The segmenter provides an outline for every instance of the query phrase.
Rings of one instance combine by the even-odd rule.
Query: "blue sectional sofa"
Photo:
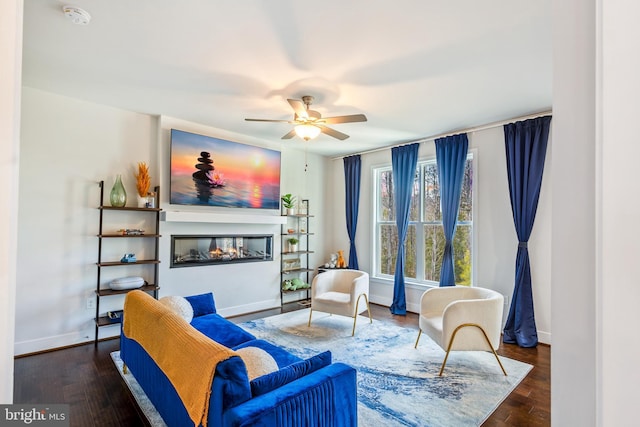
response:
[[[331,353],[325,352],[304,360],[266,341],[257,339],[251,334],[217,314],[212,293],[186,297],[193,310],[193,318],[189,324],[168,307],[141,291],[132,291],[126,296],[120,345],[120,354],[128,371],[134,376],[169,427],[183,427],[196,424],[188,409],[189,405],[172,382],[171,364],[166,365],[167,352],[181,352],[185,346],[197,349],[213,345],[221,351],[231,351],[214,368],[213,377],[207,390],[208,402],[203,417],[197,425],[208,426],[319,426],[357,426],[356,370],[342,363],[331,363]],[[237,354],[248,347],[256,347],[268,353],[277,364],[276,370],[250,380],[244,359]],[[127,331],[134,337],[133,328],[145,326],[134,322],[143,322],[154,334],[152,344],[142,339],[137,340],[127,335]],[[182,377],[192,375],[194,383],[202,378],[202,374],[186,369],[179,373]],[[177,348],[170,345],[173,338],[180,343]],[[159,343],[164,347],[153,349]],[[145,317],[139,317],[142,310]]]

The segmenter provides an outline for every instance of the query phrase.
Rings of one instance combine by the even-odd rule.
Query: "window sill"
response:
[[[410,289],[425,290],[435,287],[439,287],[437,282],[425,283],[410,282],[406,282],[405,287]],[[394,286],[394,281],[392,278],[390,279],[378,277],[371,277],[370,282],[392,287]]]

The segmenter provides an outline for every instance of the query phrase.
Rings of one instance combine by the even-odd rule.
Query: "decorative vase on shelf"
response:
[[[111,206],[116,207],[124,207],[126,204],[126,199],[127,197],[126,192],[121,180],[121,175],[117,175],[115,182],[111,190],[110,195],[110,200]]]
[[[137,195],[137,200],[139,209],[140,208],[148,208],[149,206],[149,200],[148,196],[145,196],[143,197],[139,195]]]

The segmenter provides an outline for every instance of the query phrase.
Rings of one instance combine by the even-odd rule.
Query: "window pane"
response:
[[[416,166],[416,172],[413,183],[411,198],[410,208],[409,221],[416,222],[414,221],[419,221],[420,197],[420,184],[419,180],[420,174],[420,168]]]
[[[404,272],[405,278],[417,278],[417,254],[416,239],[417,237],[416,226],[410,224],[407,230],[407,234],[405,242],[405,267]]]
[[[458,225],[454,237],[454,267],[456,283],[458,285],[471,285],[471,255],[472,229],[471,225]]]
[[[395,209],[395,203],[393,195],[394,191],[394,187],[391,170],[387,170],[379,172],[379,184],[380,182],[379,197],[380,202],[379,209],[379,221],[395,221],[396,216]],[[420,193],[419,178],[419,170],[417,167],[411,194],[411,199],[409,219],[411,221],[419,221],[419,197]]]
[[[379,221],[395,221],[395,208],[393,194],[392,170],[386,170],[379,173],[379,181],[380,185],[379,194]]]
[[[394,275],[395,271],[395,266],[397,255],[398,240],[397,229],[396,225],[380,225],[379,229],[380,231],[380,257],[379,259],[380,273],[387,275]]]
[[[397,225],[380,225],[380,260],[379,258],[380,273],[393,276],[395,273],[395,269],[397,257],[398,240]],[[416,278],[416,225],[409,225],[407,232],[407,237],[405,243],[405,278]]]
[[[442,225],[425,225],[425,280],[429,280],[439,282],[445,243],[444,235]],[[471,285],[471,233],[472,229],[470,225],[458,225],[454,239],[454,265],[456,284],[461,285]]]
[[[424,212],[424,221],[429,222],[434,222],[441,221],[442,218],[440,200],[440,196],[436,164],[434,163],[431,163],[424,165]]]
[[[438,224],[439,225],[424,225],[425,253],[425,269],[424,276],[425,280],[439,282],[444,246],[444,235],[442,225]]]
[[[464,172],[461,191],[460,203],[458,221],[472,221],[472,188],[473,166],[472,159],[467,159]]]

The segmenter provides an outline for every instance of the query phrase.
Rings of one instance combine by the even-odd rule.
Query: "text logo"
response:
[[[30,426],[45,427],[69,427],[69,405],[63,404],[20,404],[6,405],[0,405],[0,427]]]

